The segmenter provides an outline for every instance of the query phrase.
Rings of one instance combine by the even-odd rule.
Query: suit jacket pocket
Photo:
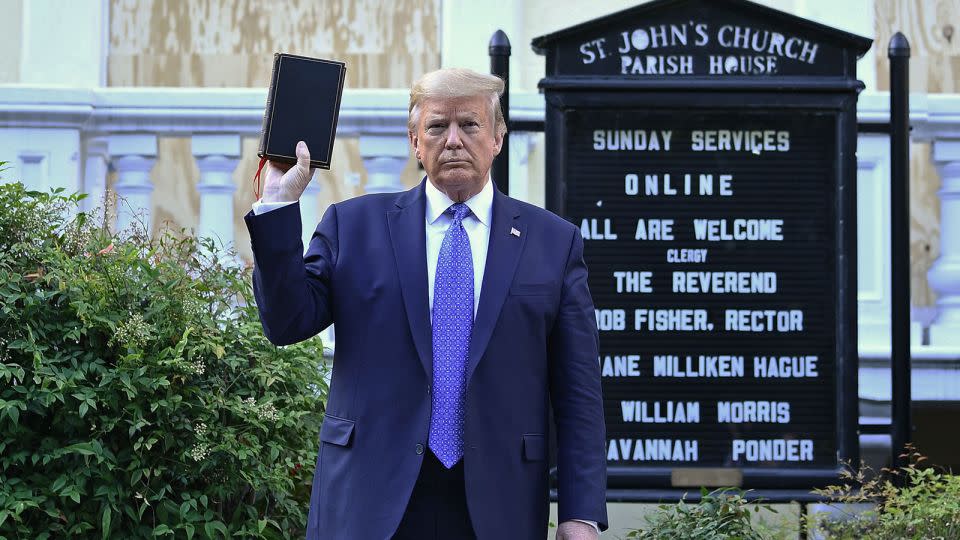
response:
[[[546,443],[545,436],[541,434],[525,434],[522,436],[523,456],[525,461],[544,461],[546,458]]]
[[[350,445],[355,426],[355,421],[341,418],[326,414],[320,430],[320,440],[323,442],[346,447]]]
[[[515,296],[540,295],[553,295],[556,289],[554,284],[550,283],[516,283],[511,286],[508,294]]]

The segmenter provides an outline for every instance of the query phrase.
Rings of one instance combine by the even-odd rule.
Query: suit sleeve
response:
[[[303,254],[299,202],[257,215],[252,211],[244,217],[250,234],[254,257],[253,288],[265,336],[276,345],[287,345],[308,339],[324,329],[333,322],[331,285],[338,252],[338,226],[336,205],[330,205],[313,235],[307,253]]]
[[[595,521],[602,531],[608,528],[606,509],[606,473],[605,430],[600,372],[598,360],[599,340],[593,302],[587,285],[587,269],[583,257],[583,240],[578,229],[574,229],[566,263],[559,313],[550,334],[548,349],[550,368],[550,391],[556,425],[558,445],[558,521],[562,522],[573,519]]]

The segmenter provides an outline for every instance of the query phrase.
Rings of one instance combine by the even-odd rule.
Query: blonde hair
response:
[[[496,135],[503,135],[507,130],[499,99],[504,90],[504,80],[494,75],[486,74],[463,68],[445,68],[426,73],[415,82],[411,89],[409,106],[408,129],[412,132],[416,132],[419,121],[421,105],[427,99],[448,99],[467,98],[480,96],[489,98],[491,105],[491,116],[495,121]]]

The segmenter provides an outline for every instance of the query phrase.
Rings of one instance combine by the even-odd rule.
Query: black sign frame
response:
[[[829,112],[835,115],[838,142],[837,156],[854,156],[856,149],[856,133],[855,96],[845,89],[835,92],[792,93],[788,94],[744,93],[712,95],[706,100],[703,91],[643,92],[631,91],[599,92],[567,92],[548,95],[545,133],[548,159],[545,170],[547,208],[566,218],[567,163],[565,138],[567,131],[565,113],[572,109],[614,108],[649,109],[685,107],[704,110],[750,108]],[[742,468],[744,486],[754,488],[802,488],[822,486],[837,480],[843,463],[859,460],[857,380],[856,227],[856,161],[838,158],[835,162],[836,188],[836,233],[837,247],[836,306],[839,329],[836,347],[836,404],[838,467],[826,469],[800,468],[796,469]],[[608,471],[610,489],[670,488],[672,467],[610,466]]]
[[[747,112],[756,109],[803,113],[825,113],[835,118],[836,144],[832,172],[834,189],[835,275],[833,286],[836,313],[835,384],[836,464],[829,467],[736,467],[742,475],[742,486],[769,500],[816,500],[808,490],[837,482],[845,466],[859,464],[857,311],[856,150],[857,136],[856,99],[864,84],[855,79],[855,61],[869,46],[869,40],[823,27],[776,11],[791,23],[802,21],[805,28],[813,25],[818,33],[836,32],[842,53],[839,74],[802,76],[657,77],[630,77],[570,74],[556,57],[564,42],[590,33],[593,27],[609,27],[612,16],[534,39],[534,49],[547,56],[547,76],[539,83],[546,100],[545,127],[546,155],[545,172],[546,208],[571,220],[567,205],[568,185],[578,180],[567,177],[570,167],[567,115],[570,111],[632,110],[685,109],[697,112],[721,110]],[[678,489],[673,480],[674,466],[622,466],[612,465],[608,467],[608,500],[671,500],[692,489]],[[682,5],[684,1],[668,0],[637,7],[622,13],[652,11],[660,4],[667,8]],[[773,10],[738,0],[724,0],[734,8],[745,6],[769,18]]]

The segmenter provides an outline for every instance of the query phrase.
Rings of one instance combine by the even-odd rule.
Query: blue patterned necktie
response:
[[[465,379],[468,354],[472,333],[474,309],[474,271],[469,239],[462,223],[463,219],[471,213],[469,207],[462,203],[454,203],[445,213],[453,215],[453,219],[443,239],[436,268],[432,318],[434,391],[432,397],[432,414],[429,437],[429,446],[438,459],[448,468],[453,467],[463,455],[463,438]]]

